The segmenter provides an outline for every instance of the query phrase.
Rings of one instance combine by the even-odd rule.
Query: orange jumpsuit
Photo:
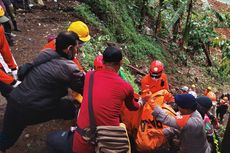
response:
[[[55,50],[55,39],[51,41],[44,45],[43,49],[50,48]],[[80,63],[78,59],[75,57],[73,60],[74,62],[82,72],[83,70],[84,72],[83,68]]]
[[[215,93],[211,91],[205,90],[204,95],[205,96],[209,97],[211,100],[212,101],[217,101],[217,99]]]
[[[13,58],[9,45],[5,36],[5,32],[3,27],[4,26],[0,25],[0,52],[4,60],[10,69],[13,70],[17,68],[17,66]],[[1,81],[7,84],[11,84],[15,81],[13,77],[9,75],[8,75],[2,70],[3,68],[2,64],[0,64],[0,81]]]
[[[169,91],[169,88],[167,76],[165,73],[162,73],[161,77],[158,79],[152,79],[149,73],[148,75],[147,73],[146,77],[145,75],[141,81],[141,88],[143,92],[145,90],[148,89],[153,93],[154,93],[160,90],[165,89]]]

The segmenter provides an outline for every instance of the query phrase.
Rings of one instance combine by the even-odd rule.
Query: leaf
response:
[[[171,23],[170,21],[166,26],[166,29],[170,32],[173,26],[183,13],[185,11],[186,7],[190,1],[191,0],[187,0],[183,3],[182,3],[178,10],[177,10],[173,16],[172,21],[171,19]]]

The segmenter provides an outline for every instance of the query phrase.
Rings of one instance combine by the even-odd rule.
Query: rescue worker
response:
[[[18,86],[20,83],[21,82],[17,81],[17,65],[15,62],[12,54],[8,43],[6,39],[4,28],[2,24],[0,24],[0,52],[6,64],[8,65],[9,69],[11,69],[13,77],[7,74],[6,73],[1,63],[0,66],[0,86],[1,94],[5,97],[7,97],[9,93],[10,93],[13,88],[14,87]],[[2,12],[0,7],[0,9],[0,15]],[[0,17],[0,21],[2,18],[3,17]]]
[[[209,85],[206,90],[205,88],[204,95],[205,96],[206,96],[210,98],[212,102],[212,106],[213,105],[211,109],[211,113],[216,117],[216,113],[217,101],[216,94],[213,92],[211,87]]]
[[[169,87],[168,83],[167,76],[163,71],[164,71],[164,67],[163,63],[158,60],[154,60],[151,64],[150,67],[149,74],[145,75],[141,81],[141,90],[143,91],[147,89],[148,89],[153,93],[154,93],[160,90],[165,89],[169,91]]]
[[[90,34],[89,33],[89,29],[87,25],[84,22],[80,21],[74,21],[76,22],[72,22],[68,28],[67,31],[71,31],[77,34],[79,38],[82,42],[85,42],[80,45],[83,45],[79,47],[82,47],[86,41],[87,43],[91,38]],[[49,41],[46,45],[45,44],[43,48],[45,49],[46,48],[50,48],[54,49],[55,47],[55,39],[51,40],[49,40]],[[84,71],[79,61],[75,56],[73,60],[80,69],[80,70]]]
[[[168,137],[170,137],[174,132],[173,128],[178,129],[180,132],[180,153],[211,153],[211,149],[206,137],[205,129],[204,127],[203,120],[199,112],[196,110],[197,106],[196,99],[190,94],[179,94],[175,96],[175,101],[181,114],[182,115],[175,118],[169,115],[159,106],[152,102],[152,106],[151,106],[154,110],[152,114],[155,117],[164,124],[165,124],[171,127],[166,130],[164,130],[164,134]]]
[[[122,63],[122,54],[120,49],[113,47],[107,47],[103,53],[103,61],[104,67],[102,70],[94,72],[93,93],[93,106],[94,114],[97,126],[103,125],[108,126],[119,126],[120,122],[119,117],[121,108],[124,101],[126,105],[130,110],[136,110],[143,105],[142,101],[138,103],[134,101],[134,91],[131,85],[125,81],[121,79],[117,73]],[[73,140],[68,134],[65,130],[64,132],[57,132],[51,133],[48,137],[48,146],[52,149],[52,153],[58,153],[62,152],[65,153],[93,153],[95,150],[95,146],[85,141],[79,133],[76,130],[73,135]],[[85,79],[83,100],[80,112],[77,119],[77,124],[79,128],[83,128],[89,127],[89,123],[88,100],[88,95],[89,77],[92,72],[88,72]]]
[[[102,70],[104,67],[103,60],[103,56],[101,55],[100,55],[96,56],[96,58],[94,60],[94,70],[97,71]]]
[[[14,40],[12,35],[11,26],[9,20],[5,15],[5,12],[2,6],[0,6],[0,22],[4,27],[6,38],[10,46],[13,46],[14,44]]]
[[[68,87],[75,91],[81,93],[83,92],[83,87],[85,75],[79,69],[72,60],[77,52],[82,42],[75,33],[71,32],[60,32],[56,39],[56,51],[52,51],[51,49],[41,52],[33,62],[35,64],[43,61],[40,65],[34,66],[26,76],[21,84],[11,92],[9,97],[7,100],[7,104],[4,116],[3,128],[0,134],[0,153],[3,153],[13,145],[14,145],[20,135],[27,126],[40,123],[54,119],[72,119],[76,117],[76,113],[78,110],[74,104],[73,100],[65,98],[68,94]]]

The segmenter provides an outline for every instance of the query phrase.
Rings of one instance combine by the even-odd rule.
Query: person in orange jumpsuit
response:
[[[206,96],[210,98],[212,102],[212,106],[213,105],[211,109],[211,113],[212,113],[214,117],[216,117],[216,113],[217,101],[216,94],[213,92],[211,87],[209,85],[206,90],[205,88],[204,95],[205,96]]]
[[[13,76],[7,74],[4,69],[1,63],[0,66],[0,90],[1,94],[5,97],[7,97],[9,93],[10,93],[13,88],[20,84],[20,81],[17,81],[17,65],[14,60],[8,43],[6,39],[6,37],[4,33],[4,29],[2,25],[0,23],[0,52],[4,60],[10,69],[11,69],[12,73]]]
[[[164,67],[163,63],[158,60],[154,60],[151,64],[150,67],[149,74],[145,75],[141,81],[141,87],[142,91],[146,90],[150,90],[153,94],[154,93],[160,90],[165,89],[169,91],[169,87],[168,83],[167,76],[163,71],[164,71]]]
[[[91,36],[89,34],[89,29],[88,27],[84,22],[80,21],[74,21],[76,22],[72,22],[67,30],[67,31],[71,31],[77,34],[79,38],[82,42],[81,44],[83,44],[88,41],[90,40]],[[49,40],[47,44],[44,45],[43,49],[49,48],[54,49],[55,49],[55,39],[51,40]],[[73,60],[78,67],[81,71],[84,71],[78,59],[75,57]],[[83,46],[78,46],[81,47]]]

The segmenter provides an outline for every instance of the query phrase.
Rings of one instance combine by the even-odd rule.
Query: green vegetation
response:
[[[164,53],[159,45],[155,42],[153,38],[146,36],[141,34],[136,27],[138,26],[141,16],[140,11],[139,12],[140,6],[136,5],[135,1],[123,0],[121,0],[114,2],[111,0],[102,0],[98,1],[92,0],[87,0],[83,2],[85,2],[75,8],[76,12],[85,18],[91,24],[99,28],[102,32],[104,34],[108,35],[110,40],[118,43],[122,47],[128,58],[133,59],[132,62],[138,61],[149,64],[149,59],[146,59],[147,56],[165,61],[165,57]],[[104,21],[102,26],[100,20]]]
[[[185,66],[195,65],[199,63],[199,65],[204,67],[204,72],[210,79],[217,78],[218,84],[229,79],[230,71],[229,56],[230,52],[229,41],[218,36],[214,29],[220,27],[230,27],[230,15],[227,11],[221,13],[211,9],[205,9],[196,4],[196,0],[116,0],[84,0],[75,9],[77,15],[81,16],[82,19],[91,25],[93,29],[97,34],[95,38],[83,48],[87,60],[83,60],[83,66],[87,68],[92,66],[92,62],[95,56],[104,49],[108,42],[122,48],[125,56],[127,60],[124,65],[125,72],[127,72],[127,75],[134,78],[126,66],[127,62],[138,67],[149,64],[153,59],[159,59],[165,64],[167,72],[175,74],[176,70],[168,63],[174,63]],[[210,55],[210,48],[218,48],[222,50],[223,58],[219,59],[212,54]],[[134,79],[129,79],[132,83]],[[209,68],[205,68],[208,64]]]

